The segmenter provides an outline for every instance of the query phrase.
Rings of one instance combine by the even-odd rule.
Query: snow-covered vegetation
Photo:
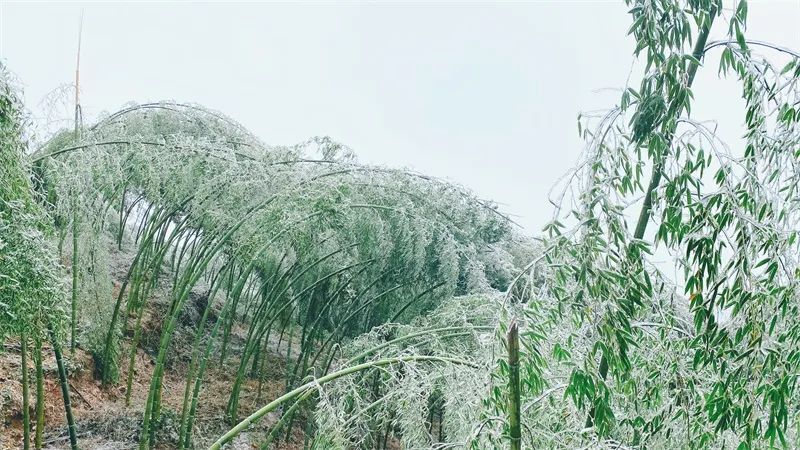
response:
[[[466,188],[415,172],[359,163],[352,149],[322,136],[294,146],[269,146],[226,115],[198,105],[169,102],[131,104],[92,123],[57,132],[36,148],[27,148],[26,118],[8,74],[3,73],[0,103],[0,339],[18,339],[22,367],[24,445],[43,445],[42,342],[54,349],[72,448],[79,444],[70,404],[70,387],[60,347],[91,353],[98,378],[108,390],[118,385],[129,405],[147,321],[157,314],[159,323],[137,435],[139,448],[197,446],[196,414],[203,397],[224,398],[224,431],[202,444],[220,449],[270,416],[274,420],[255,443],[267,448],[299,428],[310,448],[741,448],[795,447],[800,445],[797,380],[800,369],[800,304],[798,255],[800,122],[800,55],[786,48],[746,38],[747,3],[712,0],[628,0],[637,56],[645,71],[639,83],[625,86],[618,104],[604,114],[580,118],[579,129],[587,144],[582,160],[565,180],[552,221],[537,238],[528,238],[493,204],[478,198]],[[696,71],[711,70],[719,57],[719,75],[740,81],[745,135],[740,145],[725,145],[705,122],[690,115]],[[186,348],[179,408],[165,409],[164,385],[176,347]],[[204,390],[209,364],[226,368],[231,379],[224,389]],[[28,347],[36,369],[36,425],[29,418]],[[275,356],[284,361],[278,375],[284,392],[272,398],[262,397],[262,383],[276,377]],[[257,384],[256,408],[243,407],[242,395]],[[165,441],[159,433],[169,416],[176,433]],[[708,39],[719,28],[726,38]]]

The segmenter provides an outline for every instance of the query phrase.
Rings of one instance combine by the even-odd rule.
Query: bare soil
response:
[[[137,448],[143,412],[162,328],[161,318],[166,316],[168,289],[157,289],[143,316],[143,336],[136,351],[130,406],[125,403],[128,358],[132,339],[130,335],[124,336],[121,346],[119,383],[104,387],[97,377],[98,371],[90,354],[78,347],[72,355],[67,347],[63,351],[68,374],[73,414],[75,418],[80,449],[112,450]],[[185,377],[191,356],[192,340],[204,306],[202,294],[193,291],[172,341],[163,384],[161,428],[156,437],[156,449],[176,449],[180,416],[186,384]],[[194,426],[193,443],[195,448],[206,448],[232,426],[225,417],[225,410],[239,361],[238,352],[241,348],[246,330],[236,325],[232,331],[230,350],[223,364],[218,355],[212,355],[207,366]],[[0,351],[0,449],[22,449],[22,403],[21,362],[19,341],[8,340]],[[53,351],[48,345],[43,347],[43,367],[45,374],[45,449],[68,449],[69,445],[64,408]],[[285,392],[285,368],[286,342],[279,346],[277,340],[271,338],[272,348],[268,356],[267,373],[261,388],[261,397],[257,399],[258,379],[247,379],[241,393],[239,415],[244,417]],[[243,450],[257,448],[279,416],[273,412],[237,438],[228,448]],[[287,443],[282,437],[272,448],[286,450],[303,448],[303,420],[297,420]],[[33,361],[29,357],[31,425],[35,428],[35,382]],[[127,254],[117,254],[119,270],[112,269],[112,275],[118,279],[124,277]],[[120,282],[115,282],[114,295],[118,292]],[[212,311],[208,321],[217,319]],[[128,324],[136,320],[129,318]]]
[[[125,406],[125,393],[126,367],[121,368],[120,383],[105,388],[95,376],[94,361],[88,353],[78,347],[73,357],[66,350],[72,406],[78,432],[79,443],[82,449],[136,449],[142,416],[154,364],[152,357],[141,348],[137,349],[130,406]],[[197,448],[204,448],[230,427],[224,415],[228,397],[239,361],[234,355],[221,365],[218,360],[208,362],[195,423],[194,443]],[[11,343],[0,357],[0,449],[21,449],[22,435],[22,393],[19,344]],[[44,347],[45,395],[45,449],[69,449],[63,401],[57,375],[55,360],[49,347]],[[158,437],[157,449],[174,449],[178,434],[178,423],[185,387],[185,365],[173,365],[165,374],[163,393],[164,423]],[[262,385],[262,398],[257,402],[258,380],[247,379],[240,400],[242,417],[284,393],[284,381],[277,377],[283,373],[283,360],[275,355],[269,363],[274,368]],[[273,414],[267,416],[252,430],[240,437],[231,448],[238,449],[256,448],[279,416]],[[286,449],[302,448],[303,436],[301,426],[296,425],[289,443],[282,442],[275,448]],[[33,367],[31,362],[29,368],[31,376],[31,422],[35,423],[35,386],[33,382]]]

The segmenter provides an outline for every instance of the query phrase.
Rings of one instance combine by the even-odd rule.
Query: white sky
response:
[[[561,1],[491,4],[290,4],[37,3],[0,0],[0,56],[22,83],[28,107],[35,111],[44,96],[59,85],[73,82],[80,10],[84,10],[81,79],[83,114],[89,120],[102,111],[114,111],[128,101],[142,102],[168,99],[199,103],[228,114],[270,144],[292,144],[324,134],[353,148],[363,162],[412,168],[466,185],[482,197],[495,200],[533,234],[552,216],[546,195],[555,181],[573,165],[583,146],[577,135],[576,119],[578,112],[614,106],[620,94],[604,88],[623,88],[632,68],[633,39],[625,35],[631,23],[623,1]],[[735,142],[743,116],[736,84],[716,81],[719,53],[713,53],[696,78],[693,116],[697,119],[718,119],[722,136]],[[800,0],[751,1],[749,37],[800,49]],[[719,20],[710,38],[722,37],[726,26]]]

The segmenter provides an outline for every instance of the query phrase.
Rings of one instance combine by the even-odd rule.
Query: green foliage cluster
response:
[[[639,86],[624,89],[619,104],[605,115],[581,118],[580,129],[587,142],[586,152],[557,203],[561,205],[545,231],[540,255],[528,265],[530,277],[515,279],[505,295],[508,301],[495,304],[495,317],[505,317],[498,326],[498,342],[510,317],[521,323],[521,382],[523,447],[536,448],[794,448],[800,445],[796,381],[798,369],[798,229],[797,162],[800,146],[800,54],[786,48],[745,38],[747,3],[738,0],[730,10],[718,1],[630,1],[631,32],[646,72]],[[445,379],[460,380],[450,398],[483,398],[479,418],[448,414],[461,422],[460,435],[446,435],[446,442],[432,442],[432,433],[407,441],[419,447],[501,448],[510,444],[509,368],[496,347],[495,361],[484,365],[493,378],[467,384],[445,371]],[[694,75],[721,49],[719,75],[737,79],[741,87],[745,133],[740,147],[732,148],[720,141],[712,127],[691,117]],[[368,384],[328,397],[347,400],[327,410],[319,420],[340,449],[364,441],[370,422],[362,421],[360,429],[336,414],[349,407],[369,408]],[[392,371],[385,381],[389,386],[377,409],[401,411],[407,399],[436,398],[435,388],[420,382],[419,368],[410,377]],[[727,19],[727,39],[709,41],[712,25]],[[400,413],[378,415],[401,436]],[[461,358],[481,364],[487,350],[459,354]],[[445,345],[430,354],[444,354],[452,350]]]
[[[53,248],[43,231],[48,230],[47,219],[34,197],[24,138],[24,118],[21,105],[17,92],[4,67],[0,67],[0,341],[10,335],[15,336],[41,334],[47,326],[60,324],[62,294],[61,277]]]
[[[800,129],[794,113],[800,98],[796,53],[744,37],[748,3],[738,0],[730,11],[720,1],[705,1],[629,1],[636,55],[643,56],[646,72],[639,86],[626,88],[617,107],[597,120],[582,120],[581,130],[588,143],[585,158],[573,179],[581,180],[574,209],[558,211],[557,217],[546,229],[546,295],[554,300],[555,316],[562,326],[550,344],[552,354],[548,369],[566,382],[561,389],[572,405],[543,413],[563,417],[543,428],[551,434],[573,429],[575,437],[546,444],[566,448],[592,441],[604,446],[706,448],[746,448],[793,447],[798,446],[795,381],[796,365],[797,255],[797,153]],[[735,77],[741,84],[746,132],[742,148],[731,148],[719,141],[713,129],[691,117],[692,83],[701,64],[709,65],[713,51],[721,47],[720,75]],[[724,19],[728,22],[728,39],[709,42],[710,29]],[[754,46],[771,53],[769,58],[757,56]],[[664,259],[674,264],[675,277],[665,265]]]
[[[45,232],[50,233],[48,216],[44,213],[33,189],[32,173],[28,165],[24,135],[24,116],[18,93],[4,66],[0,63],[0,342],[12,337],[19,338],[21,358],[23,448],[27,450],[31,443],[31,430],[28,357],[30,340],[34,343],[33,359],[35,364],[36,394],[36,424],[33,442],[37,449],[42,448],[44,431],[44,387],[42,341],[49,340],[55,352],[62,389],[66,389],[66,379],[58,341],[64,318],[60,267],[55,257],[55,251]],[[74,447],[75,438],[68,393],[64,390],[63,395],[71,441]]]

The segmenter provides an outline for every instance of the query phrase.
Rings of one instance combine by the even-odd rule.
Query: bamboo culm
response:
[[[26,450],[30,449],[30,432],[31,428],[30,423],[29,385],[28,365],[27,356],[27,349],[28,345],[27,340],[27,335],[23,332],[20,339],[21,353],[21,363],[23,403],[22,417],[23,419],[23,448]]]
[[[71,265],[72,277],[71,311],[70,351],[74,354],[76,343],[77,313],[77,307],[79,283],[79,232],[78,211],[76,207],[73,212],[72,229],[72,267]]]
[[[64,364],[60,345],[54,331],[51,327],[49,331],[51,343],[58,368],[59,381],[61,388],[70,442],[71,450],[78,450],[77,436],[75,423],[72,412],[67,374]]]
[[[507,344],[509,375],[508,419],[509,427],[510,450],[521,450],[521,430],[520,415],[521,407],[520,390],[519,367],[519,337],[518,324],[513,320],[507,335]]]
[[[219,273],[212,279],[209,292],[207,296],[206,306],[197,328],[194,339],[191,359],[186,379],[186,383],[181,412],[178,446],[180,450],[185,448],[187,426],[187,422],[189,411],[189,404],[191,393],[191,388],[195,380],[195,372],[199,363],[200,351],[200,345],[205,329],[205,325],[208,319],[209,312],[211,311],[214,299],[221,283],[219,280],[222,278]]]
[[[36,378],[36,424],[34,440],[34,447],[38,450],[42,448],[43,441],[44,421],[45,416],[44,381],[43,367],[42,340],[40,333],[38,331],[35,340],[35,349],[34,358]]]

